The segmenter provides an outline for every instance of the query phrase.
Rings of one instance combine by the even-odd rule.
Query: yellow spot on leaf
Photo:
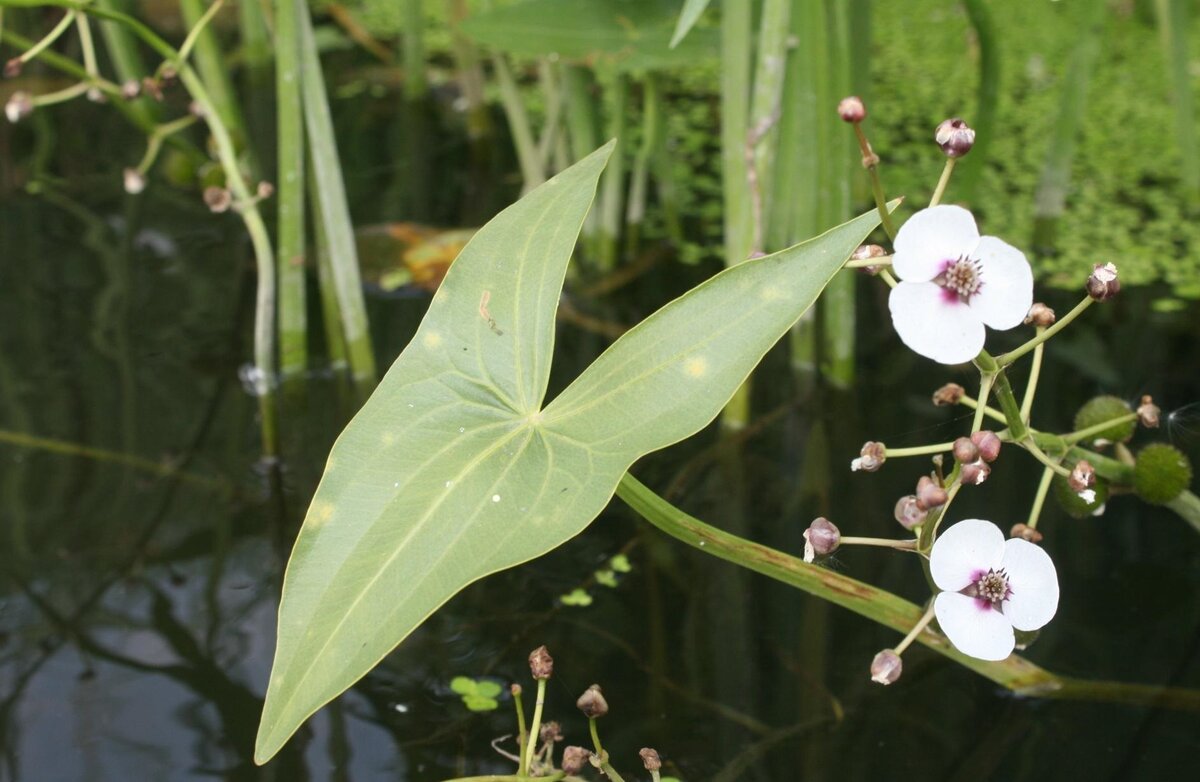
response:
[[[775,286],[764,286],[759,293],[759,298],[763,301],[777,301],[787,298],[787,292]]]
[[[389,447],[394,444],[396,439],[395,436],[392,432],[384,432],[381,438],[382,443],[385,447]]]
[[[321,527],[331,519],[334,513],[335,509],[334,505],[328,502],[317,500],[311,504],[308,515],[307,523],[313,530]]]
[[[707,359],[701,356],[696,356],[689,359],[684,362],[684,371],[689,377],[696,378],[702,377],[707,373],[708,367]]]
[[[425,334],[422,340],[423,343],[426,348],[433,349],[437,348],[442,345],[443,340],[440,334],[436,332],[430,332]]]

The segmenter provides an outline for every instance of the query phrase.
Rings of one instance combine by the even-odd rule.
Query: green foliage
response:
[[[516,56],[557,56],[572,62],[610,66],[624,71],[647,70],[688,65],[713,55],[718,46],[716,30],[696,29],[673,49],[668,47],[679,10],[677,0],[527,0],[472,16],[462,26],[463,31],[481,43]]]
[[[490,711],[496,709],[499,704],[497,699],[502,691],[501,684],[488,679],[474,679],[463,676],[456,676],[450,683],[450,690],[460,695],[465,706],[470,710],[476,712]]]
[[[452,266],[412,341],[334,447],[289,561],[281,601],[277,648],[256,749],[256,760],[267,761],[310,714],[353,684],[445,601],[474,580],[541,555],[579,533],[606,505],[628,467],[640,456],[679,441],[710,423],[768,349],[806,311],[855,248],[879,222],[874,210],[797,247],[729,269],[667,305],[620,339],[544,409],[554,335],[554,315],[571,254],[612,142],[534,190],[481,229]]]
[[[688,34],[710,4],[710,0],[684,0],[684,4],[679,14],[677,22],[669,44],[671,48],[675,48]]]
[[[563,605],[577,607],[585,607],[591,605],[593,601],[592,597],[587,591],[582,588],[577,588],[568,593],[560,596],[559,600]]]

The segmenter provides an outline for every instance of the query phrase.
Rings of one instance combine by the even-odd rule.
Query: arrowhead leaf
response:
[[[551,404],[543,409],[553,347],[555,313],[567,265],[612,142],[523,197],[478,232],[452,266],[413,339],[336,442],[294,548],[284,581],[276,654],[256,748],[256,762],[266,762],[310,715],[361,678],[438,607],[472,581],[539,556],[578,534],[608,504],[621,477],[638,457],[694,434],[714,418],[759,360],[812,303],[858,244],[879,222],[870,212],[802,245],[730,268],[669,304],[617,341]]]

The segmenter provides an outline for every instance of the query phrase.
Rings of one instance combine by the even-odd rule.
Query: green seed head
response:
[[[1107,481],[1097,478],[1091,490],[1095,492],[1095,499],[1090,503],[1084,500],[1076,491],[1071,488],[1067,479],[1062,477],[1055,477],[1052,484],[1053,493],[1058,503],[1069,516],[1079,519],[1087,518],[1094,515],[1100,510],[1107,500],[1109,495],[1109,487]]]
[[[1088,428],[1122,416],[1128,415],[1131,411],[1130,406],[1123,400],[1115,396],[1107,395],[1093,398],[1082,406],[1076,414],[1074,425],[1076,431]],[[1126,442],[1131,438],[1136,427],[1136,421],[1127,421],[1108,428],[1092,436],[1086,441],[1098,445],[1106,445],[1116,442]]]
[[[1192,468],[1189,460],[1181,451],[1167,444],[1160,443],[1146,446],[1138,454],[1134,469],[1133,480],[1135,491],[1145,501],[1154,504],[1163,504],[1172,500],[1189,487],[1192,477]]]

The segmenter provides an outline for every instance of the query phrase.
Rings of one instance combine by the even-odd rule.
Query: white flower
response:
[[[957,206],[945,205],[918,211],[903,224],[894,243],[893,268],[901,282],[890,293],[889,306],[896,331],[907,346],[919,354],[945,364],[963,363],[975,357],[984,346],[985,326],[1002,331],[1020,325],[1032,304],[1032,272],[1023,252],[994,237],[980,235],[971,212]]]
[[[967,655],[984,660],[1004,660],[1014,649],[1014,629],[1033,631],[1045,625],[1055,614],[1059,598],[1059,587],[1055,567],[1048,554],[1039,546],[1019,538],[1006,539],[1000,529],[990,521],[968,519],[955,524],[937,538],[930,555],[931,575],[936,585],[944,591],[938,594],[934,604],[937,620],[946,636],[957,649]]]

